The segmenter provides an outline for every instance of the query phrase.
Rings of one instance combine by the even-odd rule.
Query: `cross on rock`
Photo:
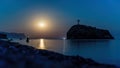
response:
[[[77,22],[79,26],[80,21],[79,18],[77,21]]]

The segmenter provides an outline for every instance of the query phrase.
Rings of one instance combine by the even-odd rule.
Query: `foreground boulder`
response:
[[[100,29],[99,29],[95,27],[88,26],[84,25],[80,25],[79,23],[79,19],[78,21],[78,24],[71,27],[67,33],[67,39],[113,39],[113,37],[108,30]]]
[[[0,68],[116,68],[116,66],[112,65],[98,63],[91,59],[86,59],[79,56],[68,56],[53,52],[45,50],[36,49],[30,46],[24,45],[22,45],[18,43],[3,41],[0,40]]]

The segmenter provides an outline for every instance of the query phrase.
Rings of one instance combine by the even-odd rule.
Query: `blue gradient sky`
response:
[[[98,27],[99,28],[109,29],[112,33],[117,34],[115,33],[120,33],[119,28],[120,30],[120,0],[0,0],[0,31],[17,32],[23,32],[27,33],[32,36],[40,36],[40,34],[44,36],[47,36],[54,37],[52,36],[59,37],[65,36],[66,31],[73,25],[76,24],[76,19],[81,19],[81,24],[89,25]],[[42,32],[38,31],[37,32],[32,29],[32,26],[29,26],[30,22],[31,19],[36,17],[39,15],[43,16],[45,15],[50,19],[52,19],[52,24],[51,22],[52,28],[49,32],[45,32],[41,33]],[[34,24],[33,22],[32,24]]]

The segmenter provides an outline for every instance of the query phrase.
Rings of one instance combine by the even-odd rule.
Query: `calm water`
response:
[[[114,64],[120,66],[120,52],[119,54],[120,50],[120,40],[61,40],[45,39],[33,39],[28,43],[26,43],[26,42],[22,40],[23,41],[19,41],[20,43],[25,44],[29,44],[31,46],[35,47],[39,49],[43,49],[52,51],[60,53],[67,55],[79,55],[86,58],[91,58],[96,61],[102,63]]]

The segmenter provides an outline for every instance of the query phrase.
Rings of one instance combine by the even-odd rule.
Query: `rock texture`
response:
[[[101,29],[97,29],[99,28],[89,26],[77,24],[77,25],[72,26],[67,33],[67,39],[113,39],[113,37],[108,30]]]
[[[86,59],[79,56],[68,56],[53,52],[45,50],[36,49],[30,46],[24,45],[22,45],[18,43],[13,42],[1,41],[0,39],[0,68],[117,68],[116,66],[112,65],[98,63],[90,59]]]

